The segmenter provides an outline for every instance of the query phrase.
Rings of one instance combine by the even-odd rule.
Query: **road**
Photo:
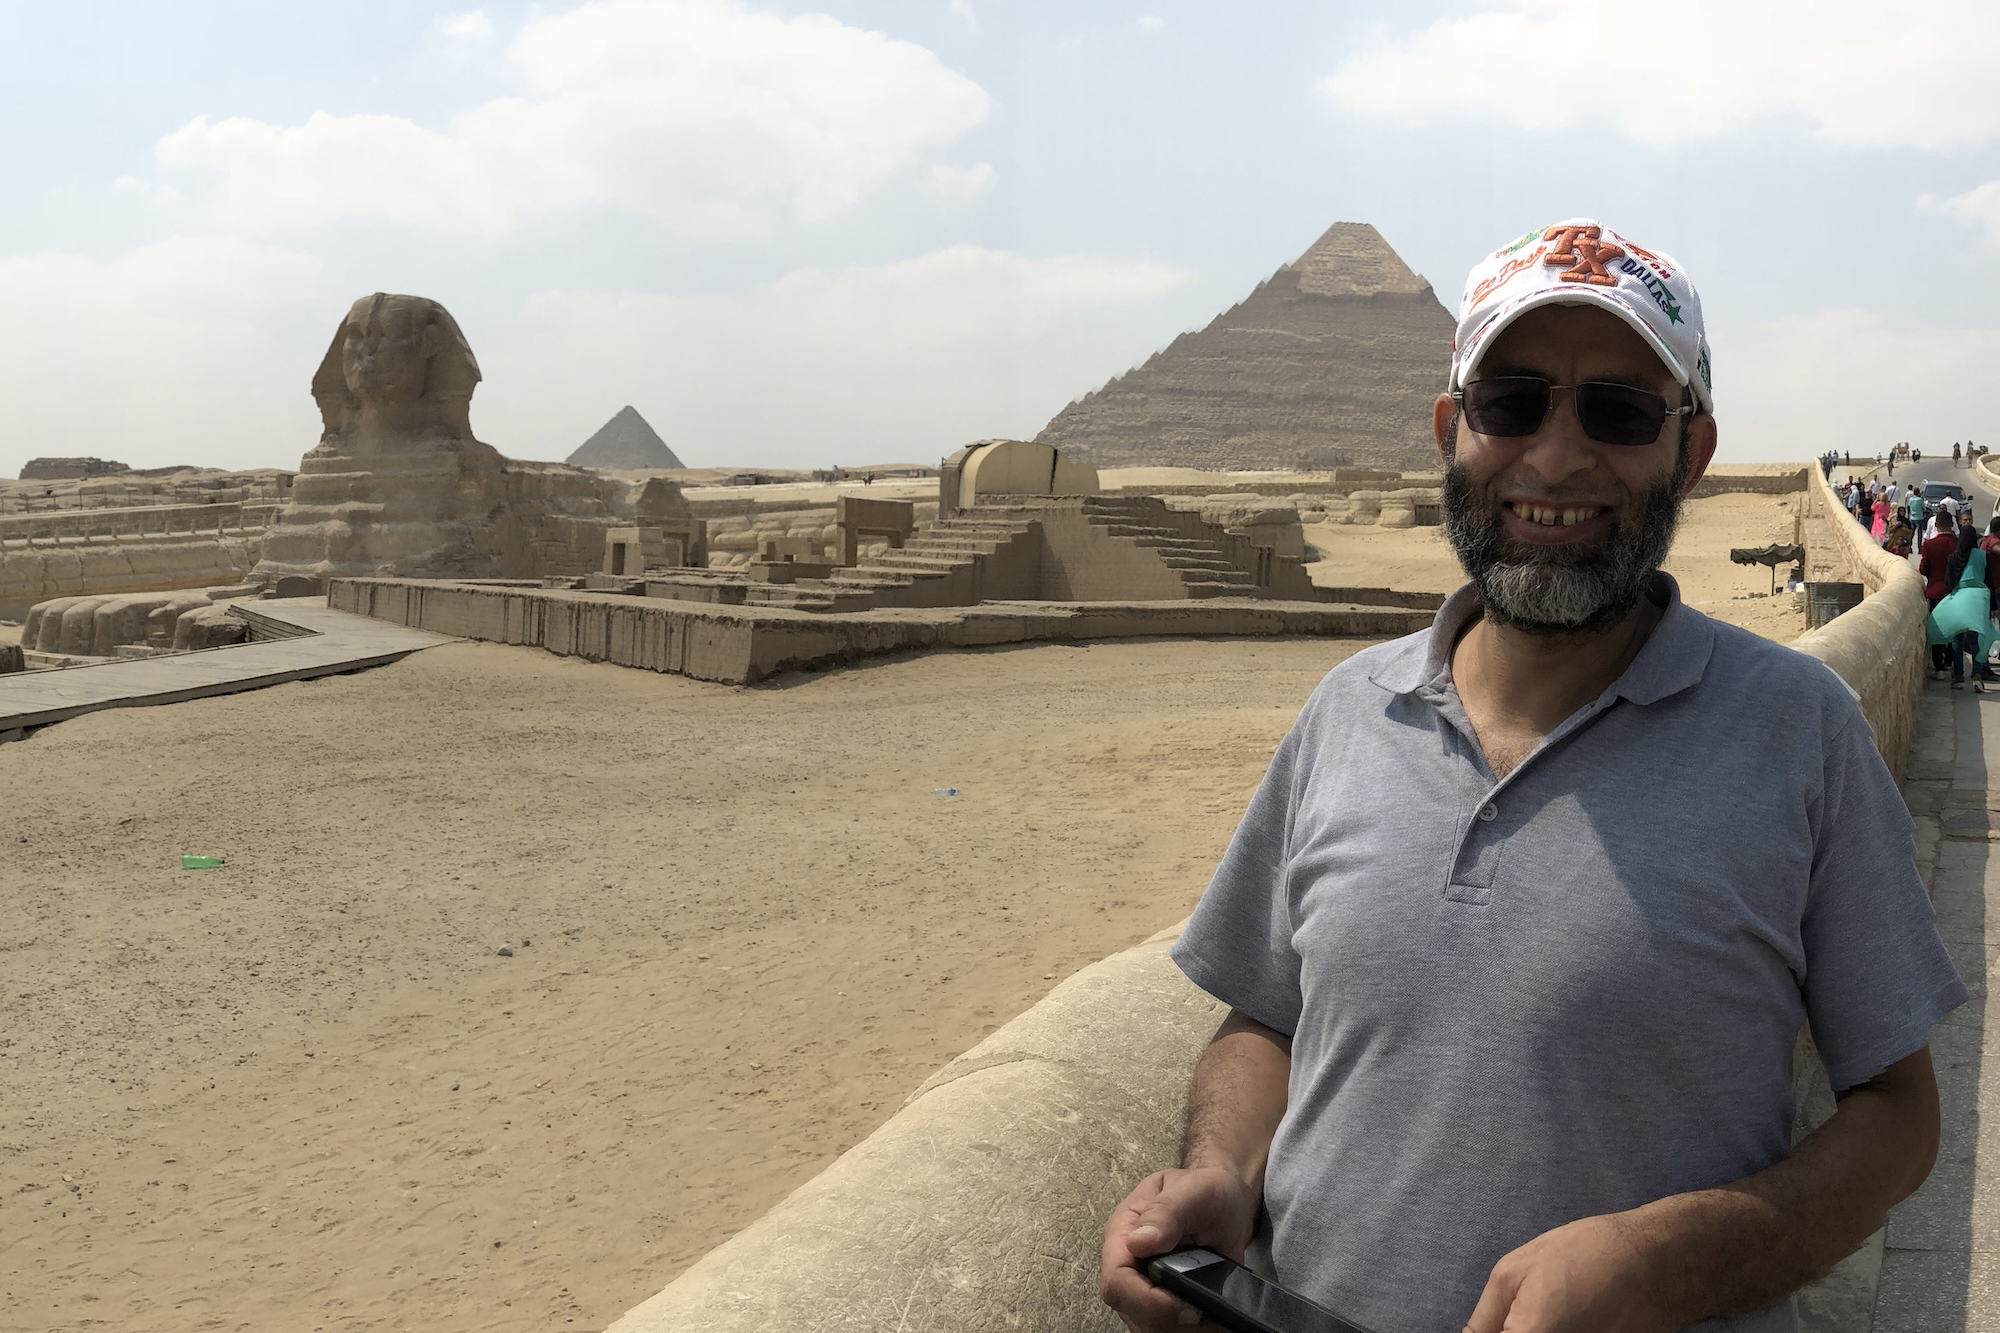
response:
[[[1892,480],[1904,487],[1915,484],[1920,486],[1931,481],[1951,482],[1961,486],[1974,501],[1974,512],[1983,526],[1995,513],[1996,505],[2000,505],[2000,493],[1978,481],[1976,471],[1967,465],[1955,465],[1948,453],[1941,458],[1928,455],[1918,463],[1897,463]],[[1836,482],[1844,481],[1850,474],[1865,478],[1886,476],[1882,466],[1863,468],[1858,465],[1852,469],[1837,467],[1833,475]]]

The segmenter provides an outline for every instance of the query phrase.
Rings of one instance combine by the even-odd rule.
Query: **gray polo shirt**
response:
[[[1823,663],[1686,608],[1670,578],[1655,576],[1665,616],[1626,673],[1496,784],[1452,685],[1448,649],[1480,603],[1469,585],[1451,597],[1429,631],[1362,651],[1327,675],[1284,740],[1173,956],[1201,989],[1294,1039],[1288,1109],[1273,1142],[1265,1190],[1271,1228],[1251,1256],[1268,1274],[1382,1333],[1457,1333],[1503,1254],[1559,1224],[1741,1179],[1788,1156],[1794,1036],[1808,1022],[1837,1090],[1862,1082],[1925,1044],[1930,1026],[1966,999],[1914,867],[1910,819],[1851,692]],[[1759,1314],[1699,1328],[1792,1333],[1789,1301]]]

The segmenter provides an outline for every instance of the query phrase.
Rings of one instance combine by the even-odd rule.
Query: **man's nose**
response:
[[[1596,447],[1584,432],[1575,409],[1574,394],[1568,387],[1555,390],[1550,409],[1537,431],[1525,441],[1521,460],[1549,485],[1554,486],[1596,467],[1600,461]]]

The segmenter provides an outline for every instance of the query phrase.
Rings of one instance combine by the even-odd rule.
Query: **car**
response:
[[[1929,482],[1924,485],[1919,492],[1925,504],[1925,513],[1927,517],[1934,515],[1938,512],[1944,499],[1950,498],[1961,512],[1967,504],[1967,496],[1963,487],[1955,483],[1941,482]]]

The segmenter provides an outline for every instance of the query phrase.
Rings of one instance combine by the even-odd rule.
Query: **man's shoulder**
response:
[[[1822,733],[1841,730],[1862,716],[1858,694],[1831,666],[1809,653],[1713,618],[1714,649],[1704,683],[1713,695],[1731,698],[1748,707],[1748,716],[1760,719],[1767,728],[1794,733],[1803,725],[1813,726]]]
[[[1432,629],[1428,627],[1397,638],[1368,646],[1335,665],[1320,681],[1302,710],[1301,722],[1309,721],[1320,712],[1350,708],[1359,699],[1380,699],[1417,685],[1430,649]]]

